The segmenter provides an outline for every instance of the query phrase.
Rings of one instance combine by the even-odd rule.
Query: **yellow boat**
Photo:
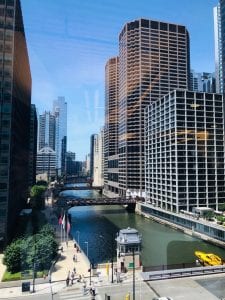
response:
[[[199,251],[195,251],[195,256],[197,256],[200,263],[204,266],[211,266],[222,265],[223,263],[222,259],[218,256],[214,254],[210,253],[207,253]]]

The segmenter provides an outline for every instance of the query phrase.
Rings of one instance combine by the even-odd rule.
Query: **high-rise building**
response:
[[[36,108],[34,104],[31,105],[30,118],[30,143],[29,141],[30,146],[29,165],[29,186],[31,186],[35,184],[36,182],[36,165],[37,147],[37,115]]]
[[[218,19],[218,24],[222,27],[219,27],[220,32],[221,32],[219,37],[221,40],[221,49],[219,46],[219,50],[218,55],[221,55],[222,66],[221,68],[222,80],[222,84],[223,94],[225,91],[225,71],[224,73],[225,67],[225,0],[220,0],[218,10],[218,14],[219,18]],[[220,12],[220,16],[219,14]]]
[[[96,138],[97,134],[92,134],[90,138],[90,176],[91,180],[93,180],[94,170],[94,142]]]
[[[66,174],[69,175],[75,175],[75,162],[76,154],[74,152],[68,151],[66,154]]]
[[[210,207],[218,210],[218,205],[224,202],[225,193],[224,140],[223,115],[223,98],[221,94],[203,93],[177,90],[163,97],[146,108],[145,130],[146,132],[146,200],[157,206],[167,210],[179,212],[181,209],[191,211],[195,207]]]
[[[93,186],[103,186],[104,180],[103,181],[104,159],[104,154],[103,156],[104,148],[104,129],[102,129],[100,133],[94,136],[94,144],[93,163]]]
[[[220,4],[219,4],[213,9],[214,17],[214,32],[215,52],[215,68],[216,88],[216,92],[218,93],[222,93],[223,91],[223,80],[222,61],[222,49],[221,30],[221,17]]]
[[[30,114],[31,98],[31,77],[28,54],[20,1],[18,0],[6,0],[0,2],[0,53],[1,57],[0,64],[0,80],[1,84],[0,97],[0,193],[0,241],[4,244],[8,242],[12,237],[15,230],[15,221],[20,211],[25,205],[27,201],[28,189],[29,139]]]
[[[48,147],[44,147],[38,151],[37,152],[37,159],[36,174],[39,175],[46,175],[45,178],[49,181],[52,179],[56,176],[56,153],[52,148]]]
[[[53,102],[53,114],[55,117],[56,122],[55,137],[55,141],[56,161],[56,166],[58,175],[64,174],[65,172],[65,164],[67,144],[66,142],[67,132],[67,104],[64,97],[58,97],[58,99]]]
[[[140,19],[126,24],[119,35],[119,193],[122,195],[129,194],[126,192],[142,195],[145,187],[144,148],[144,110],[146,106],[162,97],[170,91],[178,88],[183,89],[187,89],[189,85],[190,62],[189,53],[189,35],[185,26],[143,19]]]
[[[38,150],[40,150],[45,147],[49,147],[53,150],[55,150],[55,116],[48,111],[46,111],[41,115],[39,116],[38,137]]]
[[[104,193],[108,196],[114,197],[118,195],[119,191],[118,172],[118,161],[119,157],[118,152],[118,118],[119,84],[119,57],[114,57],[109,59],[105,67],[105,125],[104,148]]]
[[[215,93],[216,91],[216,82],[214,73],[202,72],[203,73],[196,72],[193,70],[191,70],[190,75],[190,85],[189,87],[190,91],[198,91],[202,92]]]

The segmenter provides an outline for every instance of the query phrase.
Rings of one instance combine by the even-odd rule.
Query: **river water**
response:
[[[74,207],[69,210],[72,222],[71,235],[79,242],[80,246],[87,255],[92,263],[98,263],[107,261],[116,256],[116,244],[115,240],[116,234],[120,229],[129,227],[137,229],[142,235],[142,251],[141,258],[143,266],[151,266],[168,265],[180,263],[190,263],[195,262],[196,258],[193,251],[198,250],[210,253],[214,253],[225,259],[225,250],[188,235],[145,218],[134,213],[127,212],[122,206],[88,206],[86,207]],[[69,190],[61,193],[62,197],[91,198],[101,197],[98,191],[88,190]]]

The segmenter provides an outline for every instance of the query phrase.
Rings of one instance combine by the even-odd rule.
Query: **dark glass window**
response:
[[[154,29],[158,29],[158,22],[154,21],[151,21],[151,28]]]

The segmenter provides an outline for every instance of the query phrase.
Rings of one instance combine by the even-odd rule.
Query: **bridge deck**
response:
[[[60,206],[84,206],[103,205],[127,205],[136,204],[137,201],[135,199],[117,198],[106,198],[88,199],[82,199],[84,198],[78,199],[71,199],[69,200],[64,198],[60,198],[57,202],[57,205]]]

